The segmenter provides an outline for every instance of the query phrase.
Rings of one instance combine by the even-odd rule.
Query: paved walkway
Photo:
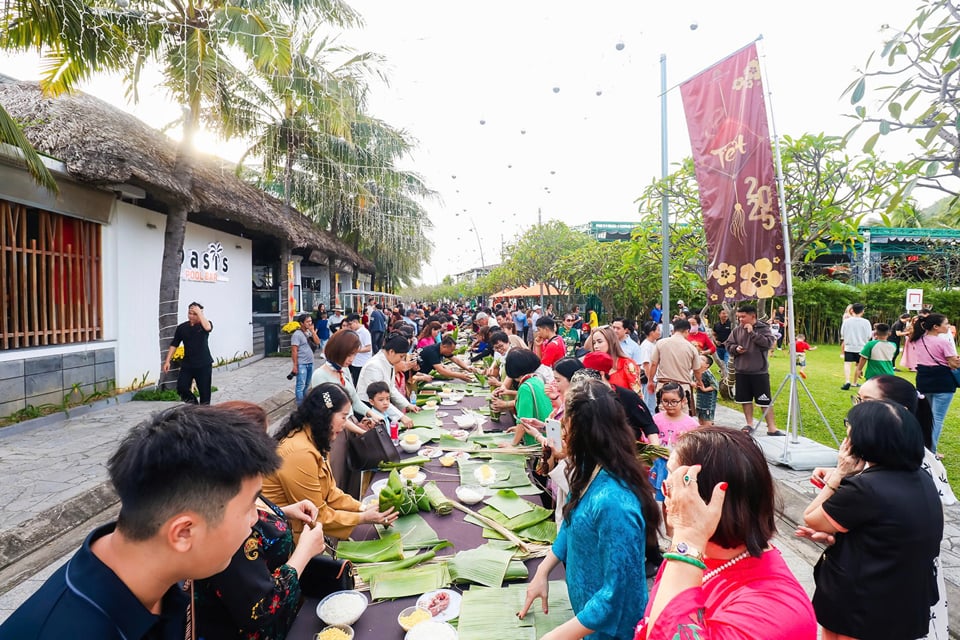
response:
[[[54,542],[61,531],[80,525],[109,509],[116,501],[106,477],[105,464],[123,434],[153,412],[171,406],[175,403],[129,402],[34,429],[0,431],[0,569],[23,556],[25,552]],[[293,384],[285,378],[290,363],[285,359],[266,358],[244,366],[214,374],[213,384],[220,389],[213,394],[213,403],[240,398],[264,404],[275,420],[288,410],[293,398]],[[810,473],[770,466],[784,503],[784,514],[779,524],[779,545],[798,579],[812,593],[813,584],[811,566],[820,550],[810,541],[792,539],[792,532],[805,507],[816,492],[808,480]],[[960,613],[960,506],[946,508],[946,525],[943,543],[943,565],[948,585],[951,618]],[[24,599],[29,596],[58,565],[59,561],[52,560],[23,583],[0,596],[0,620],[4,619]],[[717,411],[717,424],[733,427],[742,426],[742,414],[720,405]],[[959,614],[950,627],[960,629]]]

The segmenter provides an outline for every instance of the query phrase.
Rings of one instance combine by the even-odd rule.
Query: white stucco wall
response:
[[[160,361],[158,340],[157,309],[165,216],[119,201],[111,224],[104,229],[105,338],[115,337],[118,344],[116,358],[118,386],[126,386],[146,373],[148,380],[157,380]],[[187,227],[184,248],[185,261],[181,271],[178,322],[186,321],[188,304],[194,300],[204,305],[206,316],[215,324],[209,343],[214,360],[253,351],[251,319],[252,244],[250,240],[189,223]],[[227,269],[190,269],[191,251],[195,252],[201,262],[211,243],[221,243],[220,258],[227,258]],[[184,280],[185,271],[193,271],[189,276],[210,278],[206,281]]]

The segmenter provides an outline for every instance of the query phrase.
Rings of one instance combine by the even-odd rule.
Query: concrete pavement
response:
[[[107,481],[105,464],[123,433],[152,413],[175,403],[130,402],[44,426],[7,432],[0,428],[0,622],[4,619],[58,567],[97,523],[115,518],[116,498]],[[214,374],[213,403],[240,398],[263,404],[275,423],[292,408],[293,383],[285,378],[290,361],[280,358],[266,358]],[[809,473],[771,465],[771,470],[783,500],[784,512],[778,526],[780,533],[776,542],[799,581],[812,594],[813,589],[812,566],[821,550],[810,541],[793,538],[793,530],[816,491],[808,481]],[[960,629],[960,549],[960,506],[947,507],[942,560],[948,587],[952,629]],[[718,405],[716,424],[737,428],[744,423],[740,412]]]

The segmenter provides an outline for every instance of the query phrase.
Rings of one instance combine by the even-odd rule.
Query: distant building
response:
[[[463,272],[455,274],[452,276],[455,283],[475,282],[478,279],[487,275],[495,268],[500,265],[498,264],[481,267],[475,267]]]
[[[631,234],[633,229],[638,226],[636,222],[598,221],[592,221],[582,225],[574,226],[573,229],[584,233],[601,242],[610,242],[618,240],[627,241],[631,240]]]

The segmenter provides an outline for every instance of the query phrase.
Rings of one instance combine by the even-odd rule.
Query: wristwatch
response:
[[[672,544],[668,552],[692,558],[702,562],[704,557],[702,552],[682,541]]]

